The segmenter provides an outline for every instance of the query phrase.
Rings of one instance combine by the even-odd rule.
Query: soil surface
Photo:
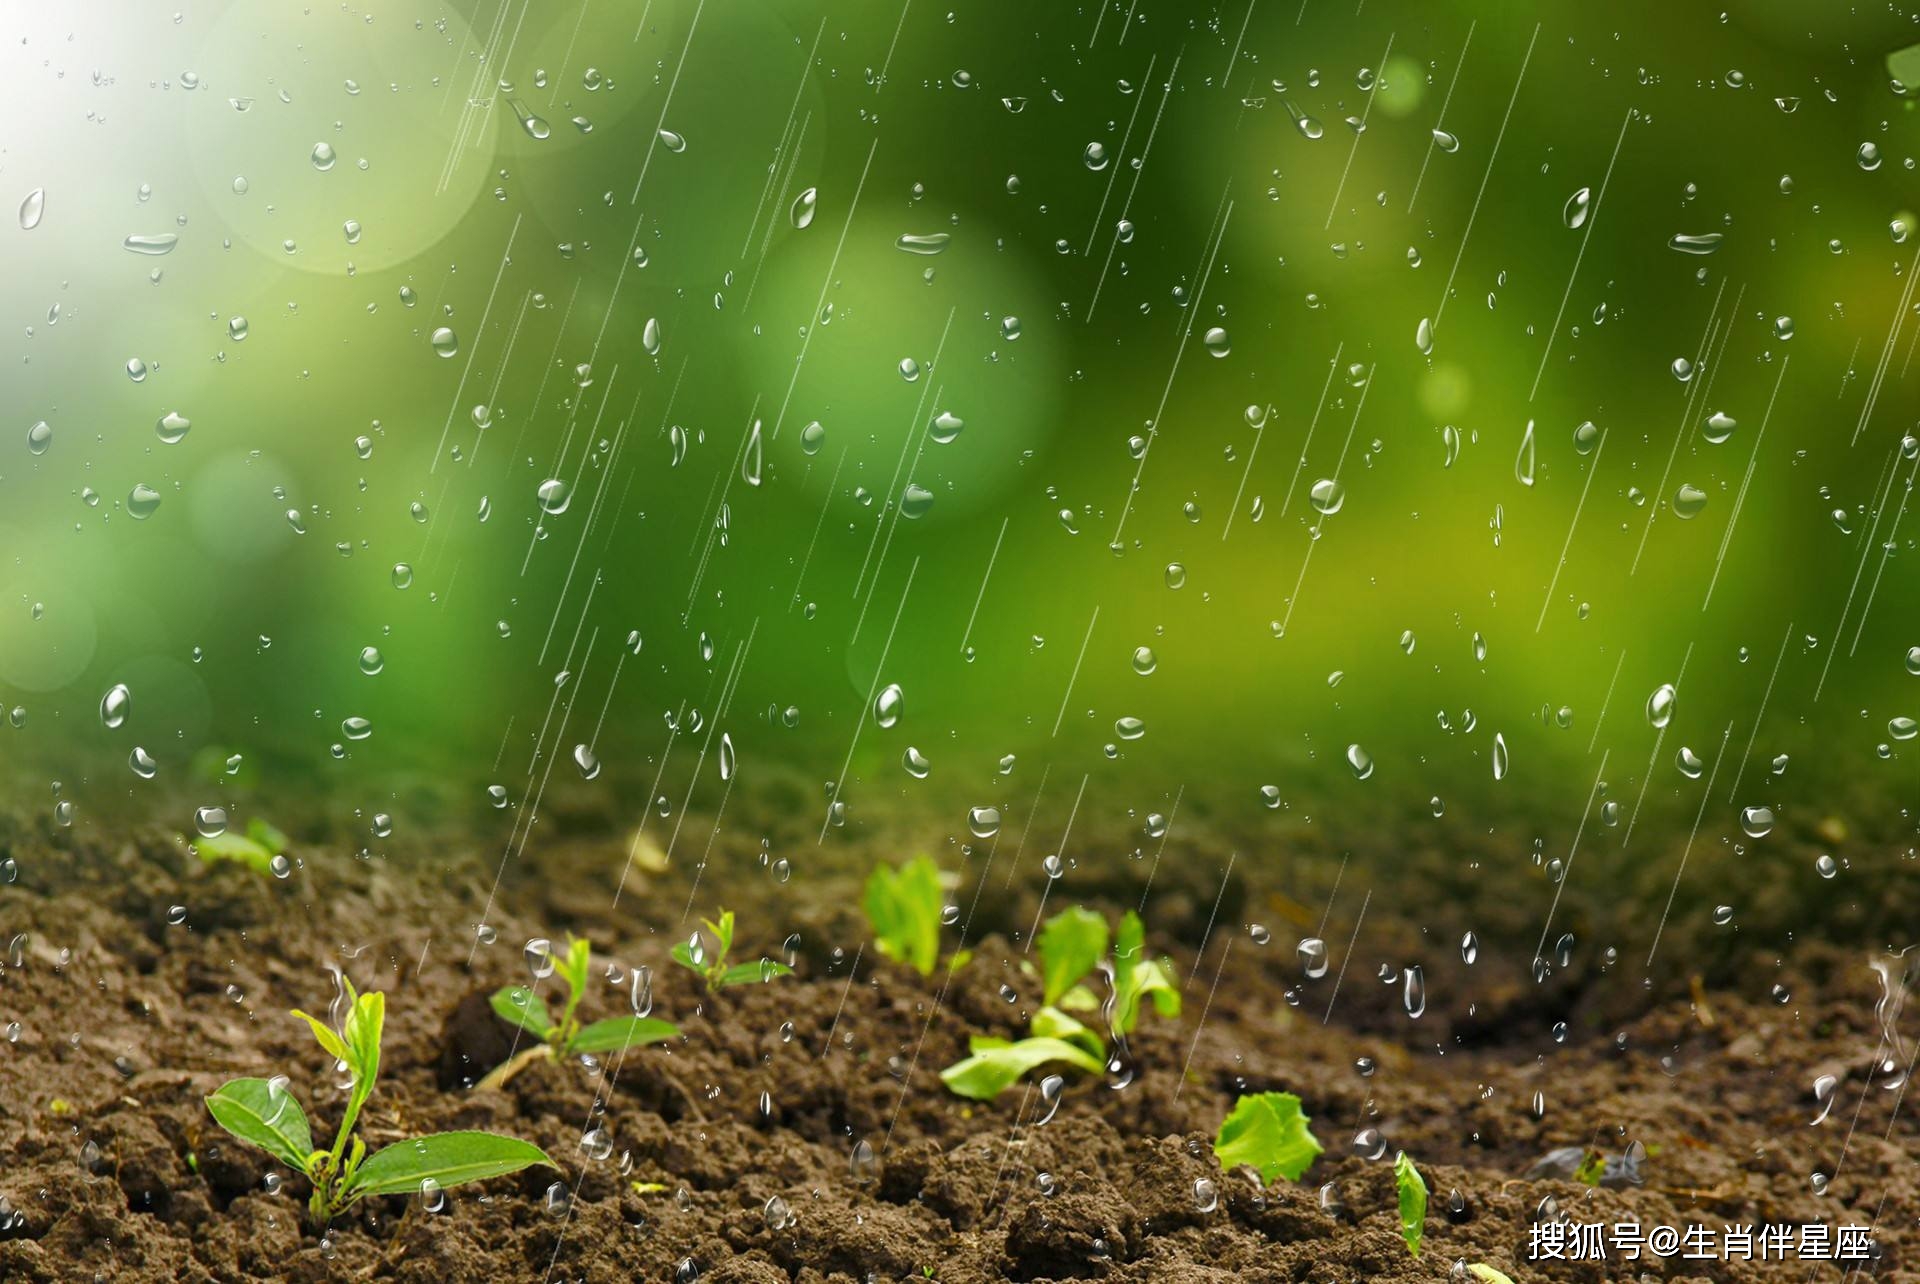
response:
[[[975,957],[948,982],[879,959],[856,912],[859,869],[794,877],[723,841],[692,867],[622,873],[630,838],[591,818],[556,825],[501,871],[498,852],[373,854],[306,840],[287,879],[199,861],[177,834],[130,827],[114,840],[23,820],[4,835],[16,880],[0,892],[0,1197],[0,1277],[9,1280],[791,1281],[1186,1280],[1310,1282],[1462,1278],[1459,1263],[1487,1263],[1515,1279],[1842,1279],[1841,1266],[1669,1260],[1573,1265],[1528,1262],[1529,1227],[1539,1217],[1652,1224],[1872,1223],[1875,1259],[1853,1269],[1889,1280],[1920,1279],[1920,1189],[1913,1117],[1885,1087],[1876,940],[1849,946],[1803,939],[1642,989],[1591,938],[1537,982],[1492,915],[1485,958],[1466,964],[1454,925],[1395,910],[1419,888],[1318,900],[1297,926],[1307,888],[1252,883],[1217,851],[1127,862],[1110,887],[1080,872],[1047,889],[1047,913],[1077,900],[1116,912],[1146,897],[1151,946],[1172,956],[1186,1002],[1179,1020],[1142,1019],[1128,1085],[1071,1074],[1056,1104],[1025,1082],[986,1105],[948,1095],[937,1077],[976,1032],[1018,1037],[1039,996],[1023,947],[1041,889],[1012,883],[1006,849],[941,850]],[[304,1225],[305,1182],[214,1128],[202,1098],[228,1077],[287,1074],[325,1145],[345,1097],[333,1066],[287,1009],[325,1010],[336,991],[330,968],[389,996],[383,1075],[361,1123],[371,1145],[437,1129],[486,1128],[536,1141],[562,1165],[452,1190],[440,1211],[399,1196],[364,1202],[323,1232]],[[682,1037],[610,1060],[534,1063],[499,1092],[467,1087],[513,1049],[512,1033],[484,1005],[492,989],[526,980],[525,942],[589,934],[597,952],[587,1018],[626,1014],[634,967],[650,967],[654,1014],[678,1023]],[[1220,1171],[1210,1140],[1238,1094],[1273,1088],[1299,1093],[1326,1152],[1300,1182],[1263,1187],[1251,1170]],[[709,994],[667,952],[721,889],[740,916],[739,953],[793,958],[797,975]],[[1617,1158],[1636,1141],[1646,1151],[1638,1185],[1595,1185],[1529,1170],[1560,1147],[1591,1148]],[[1391,1162],[1404,1149],[1433,1188],[1421,1255],[1401,1241]],[[1293,947],[1315,930],[1327,936],[1331,970],[1306,980]],[[1417,1019],[1406,1012],[1403,965],[1422,960],[1432,1001]],[[1592,922],[1606,902],[1569,894],[1566,922]]]

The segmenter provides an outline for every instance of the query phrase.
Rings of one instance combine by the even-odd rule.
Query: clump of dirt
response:
[[[979,916],[997,927],[958,974],[927,979],[877,958],[851,920],[846,883],[710,882],[741,893],[741,949],[794,958],[798,975],[709,994],[666,953],[685,933],[681,894],[605,893],[626,856],[622,839],[575,840],[510,871],[494,897],[491,860],[380,861],[314,846],[285,881],[197,861],[173,835],[135,833],[114,847],[21,826],[8,839],[22,876],[0,902],[0,1027],[0,1278],[11,1280],[635,1280],[818,1284],[873,1280],[1406,1281],[1445,1278],[1457,1262],[1486,1262],[1515,1279],[1841,1279],[1839,1265],[1659,1261],[1578,1265],[1528,1262],[1529,1226],[1540,1217],[1652,1224],[1873,1223],[1878,1276],[1920,1270],[1913,1125],[1876,1072],[1884,1053],[1865,954],[1810,941],[1782,960],[1760,995],[1705,987],[1613,1026],[1579,1020],[1547,1036],[1557,1002],[1523,979],[1460,992],[1513,994],[1495,1021],[1465,1003],[1412,1018],[1366,954],[1304,986],[1287,945],[1262,943],[1228,918],[1172,934],[1147,914],[1185,989],[1182,1018],[1142,1022],[1130,1084],[1071,1077],[1056,1107],[1025,1082],[987,1105],[951,1097],[936,1078],[976,1033],[1016,1036],[1040,998],[1022,949],[1031,901]],[[450,1127],[491,1129],[536,1141],[562,1165],[450,1191],[440,1212],[397,1196],[364,1202],[323,1232],[304,1225],[304,1182],[213,1127],[202,1097],[233,1075],[289,1074],[325,1145],[345,1095],[334,1068],[286,1008],[326,1008],[332,967],[389,996],[383,1076],[361,1124],[373,1145]],[[679,1024],[680,1038],[613,1058],[533,1064],[500,1092],[466,1088],[514,1047],[484,996],[525,978],[522,945],[568,928],[592,936],[600,966],[651,967],[654,1013]],[[1238,1095],[1273,1088],[1299,1093],[1327,1150],[1302,1182],[1264,1186],[1249,1169],[1221,1172],[1210,1138]],[[1646,1150],[1638,1186],[1589,1186],[1571,1175],[1523,1177],[1547,1153],[1569,1146],[1619,1156],[1634,1141]],[[1419,1163],[1433,1194],[1420,1257],[1402,1242],[1391,1160],[1402,1149]],[[630,979],[589,994],[587,1017],[627,1012]],[[1813,1128],[1820,1077],[1833,1076],[1831,1118]],[[1386,922],[1382,939],[1418,938],[1419,924]]]

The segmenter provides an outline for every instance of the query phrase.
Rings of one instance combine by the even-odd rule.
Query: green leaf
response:
[[[1484,1263],[1473,1263],[1466,1267],[1468,1273],[1484,1284],[1514,1284],[1513,1280],[1502,1272]]]
[[[1105,1043],[1096,1032],[1080,1021],[1058,1008],[1043,1007],[1033,1016],[1029,1027],[1031,1035],[1037,1038],[1054,1038],[1079,1046],[1097,1058],[1105,1058]]]
[[[494,1012],[509,1023],[538,1037],[545,1038],[552,1029],[552,1022],[544,999],[526,986],[509,986],[496,991],[488,1000]]]
[[[1282,1176],[1297,1181],[1324,1149],[1308,1128],[1308,1119],[1297,1096],[1281,1091],[1242,1096],[1220,1127],[1213,1150],[1225,1170],[1245,1163],[1259,1171],[1268,1184]]]
[[[718,985],[723,986],[769,981],[775,977],[792,974],[793,969],[782,963],[763,958],[757,961],[729,966],[720,976]]]
[[[735,915],[732,910],[722,910],[717,921],[711,920],[703,920],[704,924],[717,941],[719,958],[724,959],[730,951],[734,937]]]
[[[583,938],[570,938],[567,952],[564,958],[556,960],[557,969],[573,994],[578,995],[586,990],[590,960],[590,942]]]
[[[1103,1068],[1101,1060],[1082,1048],[1059,1039],[1034,1037],[1011,1043],[998,1039],[976,1037],[970,1041],[970,1056],[942,1071],[941,1078],[951,1092],[975,1100],[990,1100],[1032,1070],[1049,1063],[1064,1062],[1090,1073],[1100,1073]]]
[[[215,1121],[235,1138],[264,1150],[300,1173],[304,1173],[313,1150],[309,1123],[300,1104],[284,1086],[277,1086],[267,1079],[245,1078],[228,1081],[204,1100]]]
[[[374,1153],[360,1166],[347,1193],[353,1198],[418,1192],[423,1181],[431,1177],[444,1189],[463,1183],[509,1174],[534,1165],[557,1167],[537,1146],[517,1139],[480,1131],[458,1131],[430,1135],[398,1143]]]
[[[1083,984],[1075,984],[1066,990],[1059,998],[1056,1005],[1060,1010],[1083,1011],[1098,1011],[1101,1005],[1100,999],[1091,988]]]
[[[196,836],[192,841],[195,850],[203,861],[210,864],[220,861],[229,861],[242,864],[261,874],[272,875],[272,852],[251,837],[230,831],[226,831],[213,837]]]
[[[300,1010],[294,1010],[289,1014],[307,1023],[316,1039],[327,1052],[337,1061],[351,1064],[352,1059],[346,1046],[336,1031],[322,1021]]]
[[[1911,89],[1920,85],[1920,44],[1915,44],[1887,54],[1885,60],[1889,76]]]
[[[1083,907],[1072,907],[1049,920],[1039,934],[1043,978],[1044,1004],[1053,1005],[1075,984],[1093,970],[1107,950],[1109,932],[1104,918]]]
[[[254,817],[249,822],[247,828],[247,836],[271,855],[279,855],[287,851],[291,844],[290,839],[274,825],[260,817]]]
[[[944,901],[937,864],[923,855],[895,870],[883,865],[874,869],[865,886],[862,904],[881,954],[912,967],[923,975],[930,975],[938,959],[940,926]]]
[[[347,982],[351,1005],[341,1031],[341,1037],[349,1055],[347,1059],[353,1074],[353,1081],[335,1144],[336,1158],[344,1140],[351,1134],[362,1106],[372,1093],[378,1076],[384,1020],[384,993],[376,992],[356,995]]]
[[[630,1016],[597,1021],[586,1026],[572,1040],[571,1050],[577,1052],[605,1052],[660,1042],[679,1035],[678,1027],[661,1019]]]
[[[670,952],[670,956],[673,961],[701,975],[705,975],[705,964],[695,959],[689,942],[683,941],[674,945]]]
[[[1115,1024],[1122,1034],[1129,1033],[1137,1025],[1142,999],[1150,995],[1155,1010],[1164,1018],[1176,1018],[1181,1011],[1181,995],[1173,983],[1166,967],[1158,961],[1147,961],[1132,969],[1125,984],[1120,988],[1115,1014]]]
[[[1402,1233],[1411,1254],[1418,1258],[1428,1203],[1428,1189],[1424,1180],[1409,1157],[1403,1151],[1397,1153],[1394,1166]]]

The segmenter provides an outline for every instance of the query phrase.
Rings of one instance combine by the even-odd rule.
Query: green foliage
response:
[[[1103,1067],[1101,1059],[1077,1044],[1053,1037],[1031,1037],[1015,1042],[985,1037],[975,1037],[969,1041],[970,1056],[940,1072],[943,1082],[956,1095],[975,1100],[991,1100],[1030,1071],[1048,1063],[1063,1062],[1090,1073],[1099,1073]]]
[[[1224,1169],[1246,1164],[1256,1169],[1268,1184],[1282,1177],[1298,1181],[1324,1149],[1308,1127],[1309,1119],[1302,1110],[1300,1098],[1289,1092],[1268,1092],[1241,1097],[1221,1125],[1213,1149]]]
[[[1044,1005],[1053,1006],[1075,985],[1092,972],[1106,952],[1109,934],[1105,919],[1083,907],[1072,907],[1047,921],[1038,936],[1042,965]]]
[[[941,919],[944,903],[938,868],[933,859],[921,856],[895,869],[882,864],[873,870],[865,886],[862,905],[874,935],[876,947],[887,957],[910,966],[924,976],[931,974],[938,960]]]
[[[1428,1188],[1423,1178],[1409,1157],[1403,1151],[1397,1153],[1394,1166],[1402,1233],[1411,1254],[1418,1258],[1428,1204]]]
[[[385,1002],[383,993],[358,994],[343,977],[348,1007],[339,1030],[305,1013],[296,1011],[328,1054],[346,1066],[352,1081],[348,1102],[330,1150],[315,1149],[307,1116],[282,1079],[233,1079],[205,1098],[214,1121],[238,1140],[257,1147],[305,1175],[313,1186],[308,1209],[315,1224],[322,1226],[364,1196],[413,1192],[430,1178],[442,1187],[511,1173],[535,1164],[555,1166],[539,1148],[513,1138],[482,1132],[441,1133],[397,1143],[368,1157],[364,1141],[354,1134],[354,1126],[375,1085],[380,1065]]]
[[[717,991],[731,985],[769,981],[775,977],[790,975],[793,969],[783,964],[764,957],[754,962],[731,964],[730,957],[734,936],[735,914],[729,910],[722,910],[717,921],[702,919],[703,924],[715,947],[710,953],[699,937],[677,944],[671,951],[672,960],[702,977],[709,992]]]
[[[1588,1149],[1580,1164],[1573,1174],[1574,1178],[1586,1185],[1596,1187],[1600,1184],[1606,1169],[1605,1155],[1597,1149]]]
[[[490,1007],[504,1020],[540,1040],[550,1056],[560,1060],[574,1054],[619,1051],[669,1039],[680,1033],[675,1025],[657,1018],[634,1016],[611,1018],[583,1025],[575,1014],[587,987],[591,956],[589,941],[570,937],[566,955],[554,957],[554,971],[566,988],[566,1000],[559,1021],[553,1019],[544,1000],[525,986],[504,987],[490,996]]]
[[[991,1087],[989,1096],[1016,1082],[1024,1070],[1009,1067],[1033,1068],[1050,1060],[1067,1060],[1076,1067],[1097,1073],[1104,1068],[1107,1050],[1103,1034],[1070,1013],[1101,1011],[1102,1001],[1084,981],[1098,968],[1110,945],[1107,921],[1084,907],[1072,907],[1046,921],[1038,935],[1044,1004],[1029,1021],[1029,1038],[1015,1043],[977,1038],[973,1043],[974,1055],[943,1072],[943,1079],[958,1095],[973,1096]],[[1136,1027],[1143,1002],[1149,1000],[1163,1017],[1178,1017],[1182,1000],[1165,962],[1144,959],[1145,928],[1137,914],[1128,910],[1112,937],[1111,979],[1113,1002],[1108,1017],[1111,1033],[1123,1039]],[[1071,1048],[1086,1059],[1040,1055],[1054,1044]]]
[[[228,830],[212,837],[198,836],[192,840],[193,847],[202,861],[209,864],[226,861],[244,865],[262,875],[272,876],[272,859],[275,853],[251,837]]]

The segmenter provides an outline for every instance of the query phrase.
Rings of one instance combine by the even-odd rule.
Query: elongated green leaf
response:
[[[1242,1096],[1220,1127],[1213,1150],[1225,1170],[1244,1163],[1258,1170],[1269,1184],[1281,1176],[1297,1181],[1324,1149],[1310,1131],[1298,1097],[1286,1092],[1269,1092]]]
[[[384,994],[376,991],[357,996],[340,1033],[351,1055],[350,1063],[359,1079],[364,1080],[370,1093],[380,1065],[380,1048],[384,1025]]]
[[[703,923],[714,937],[718,947],[719,958],[724,959],[730,951],[733,942],[736,917],[732,910],[721,910],[717,921],[703,919]]]
[[[792,975],[793,969],[785,964],[765,958],[757,961],[729,966],[721,976],[719,982],[720,986],[764,982],[780,976]]]
[[[1181,996],[1163,965],[1157,961],[1146,961],[1131,969],[1125,982],[1120,984],[1115,1014],[1115,1024],[1122,1034],[1130,1033],[1137,1025],[1143,998],[1150,996],[1156,1011],[1164,1018],[1178,1017],[1181,1007]]]
[[[347,1063],[351,1066],[352,1060],[346,1045],[334,1030],[324,1022],[300,1010],[294,1010],[289,1014],[307,1023],[316,1039],[326,1051],[338,1061]]]
[[[1411,1254],[1418,1258],[1420,1245],[1424,1232],[1424,1223],[1428,1205],[1428,1189],[1423,1178],[1405,1152],[1398,1152],[1394,1167],[1402,1232]]]
[[[197,836],[192,840],[193,848],[204,862],[229,861],[242,864],[261,874],[271,875],[273,852],[251,837],[232,831],[226,831],[213,837]]]
[[[585,991],[590,960],[590,942],[583,938],[570,938],[567,952],[564,958],[556,960],[557,969],[573,994],[577,995]]]
[[[1092,971],[1106,952],[1109,936],[1105,919],[1083,907],[1072,907],[1048,920],[1039,934],[1045,1004],[1054,1006],[1069,989]]]
[[[683,941],[674,945],[670,952],[670,956],[673,961],[697,973],[705,974],[705,963],[695,958],[689,942]]]
[[[1061,1039],[1033,1037],[1012,1044],[1000,1039],[976,1038],[970,1041],[970,1056],[942,1071],[940,1076],[948,1089],[957,1095],[974,1100],[990,1100],[1031,1071],[1045,1064],[1063,1062],[1090,1073],[1099,1073],[1103,1068],[1101,1060],[1084,1049]]]
[[[545,1000],[526,986],[511,986],[500,989],[491,996],[489,1001],[493,1011],[504,1020],[538,1037],[545,1038],[553,1026]]]
[[[1032,1037],[1059,1039],[1083,1048],[1096,1058],[1103,1058],[1105,1054],[1105,1043],[1096,1032],[1074,1017],[1057,1008],[1043,1007],[1032,1018],[1029,1028]]]
[[[578,1052],[605,1052],[660,1042],[679,1035],[676,1025],[659,1019],[628,1016],[597,1021],[582,1028],[572,1042],[572,1050]]]
[[[229,1081],[205,1099],[210,1113],[221,1127],[238,1139],[264,1150],[299,1172],[304,1172],[313,1148],[309,1123],[300,1104],[287,1089],[263,1078],[244,1078]]]
[[[430,1178],[443,1187],[509,1174],[534,1165],[556,1167],[540,1148],[518,1139],[480,1131],[458,1131],[430,1135],[398,1143],[374,1153],[359,1168],[347,1193],[355,1197],[418,1192],[422,1181]]]
[[[885,956],[913,967],[923,975],[930,975],[938,959],[940,923],[944,900],[936,863],[923,855],[895,870],[884,865],[876,867],[865,884],[862,905],[874,933],[876,946]]]

